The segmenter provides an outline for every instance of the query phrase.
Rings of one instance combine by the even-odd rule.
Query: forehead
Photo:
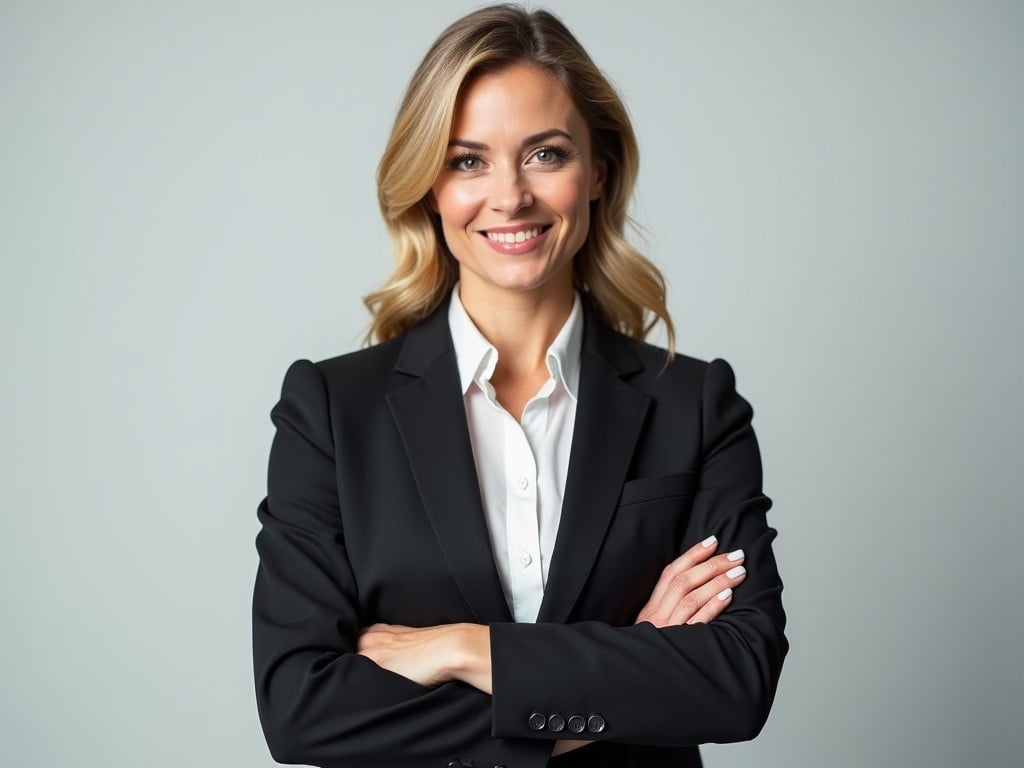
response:
[[[565,88],[555,76],[540,68],[526,65],[516,65],[493,72],[481,73],[468,80],[459,96],[453,118],[452,137],[471,139],[470,133],[503,136],[527,135],[555,128],[565,130],[581,141],[585,141],[587,132],[585,122]]]

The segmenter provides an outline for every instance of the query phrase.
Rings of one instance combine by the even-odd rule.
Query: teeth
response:
[[[541,228],[535,228],[530,230],[521,231],[513,233],[509,232],[503,233],[487,232],[488,238],[493,241],[503,243],[521,243],[538,236],[541,232]]]

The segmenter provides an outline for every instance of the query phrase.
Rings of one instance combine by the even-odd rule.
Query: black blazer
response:
[[[271,417],[277,428],[270,455],[267,498],[260,504],[259,565],[252,608],[257,705],[271,753],[280,762],[383,768],[444,768],[450,766],[537,768],[547,765],[553,741],[560,737],[591,738],[597,743],[551,761],[551,766],[700,766],[696,744],[751,739],[768,716],[786,650],[780,580],[771,547],[776,532],[765,523],[770,500],[762,494],[761,464],[748,404],[735,391],[732,369],[720,359],[708,364],[679,354],[666,364],[665,352],[607,328],[591,309],[586,311],[577,414],[562,516],[537,624],[513,623],[490,550],[445,304],[406,334],[376,346],[315,364],[303,359],[290,366]],[[353,653],[360,628],[377,622],[424,626],[467,621],[491,626],[493,697],[457,681],[427,689]],[[748,575],[726,612],[710,624],[664,628],[632,624],[664,567],[687,547],[714,533],[722,551],[744,548]],[[577,737],[550,715],[586,727]]]

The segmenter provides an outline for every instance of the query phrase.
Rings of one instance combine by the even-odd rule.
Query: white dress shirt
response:
[[[449,323],[456,354],[471,441],[493,555],[508,604],[516,622],[535,622],[542,600],[560,518],[576,412],[583,328],[583,317],[580,299],[577,293],[570,315],[547,351],[546,361],[550,377],[526,404],[520,423],[497,400],[490,380],[499,358],[496,348],[480,333],[461,303],[457,284],[451,296]]]

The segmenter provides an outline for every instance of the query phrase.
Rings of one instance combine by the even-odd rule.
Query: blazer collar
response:
[[[440,547],[457,585],[477,622],[483,624],[512,621],[512,616],[504,597],[492,554],[460,387],[458,371],[447,319],[446,302],[408,332],[395,366],[396,370],[416,378],[385,396],[406,452],[423,507],[429,518]]]
[[[395,371],[421,377],[440,357],[455,352],[447,322],[448,307],[450,298],[445,298],[439,306],[407,332],[395,366]]]
[[[448,299],[408,332],[395,365],[395,370],[416,378],[386,397],[407,453],[422,502],[456,582],[479,623],[512,621],[494,564],[469,435],[456,360],[448,322]],[[577,411],[561,518],[538,622],[566,622],[583,589],[609,526],[647,414],[650,398],[624,380],[644,367],[636,351],[636,342],[607,327],[584,297],[584,326]]]

